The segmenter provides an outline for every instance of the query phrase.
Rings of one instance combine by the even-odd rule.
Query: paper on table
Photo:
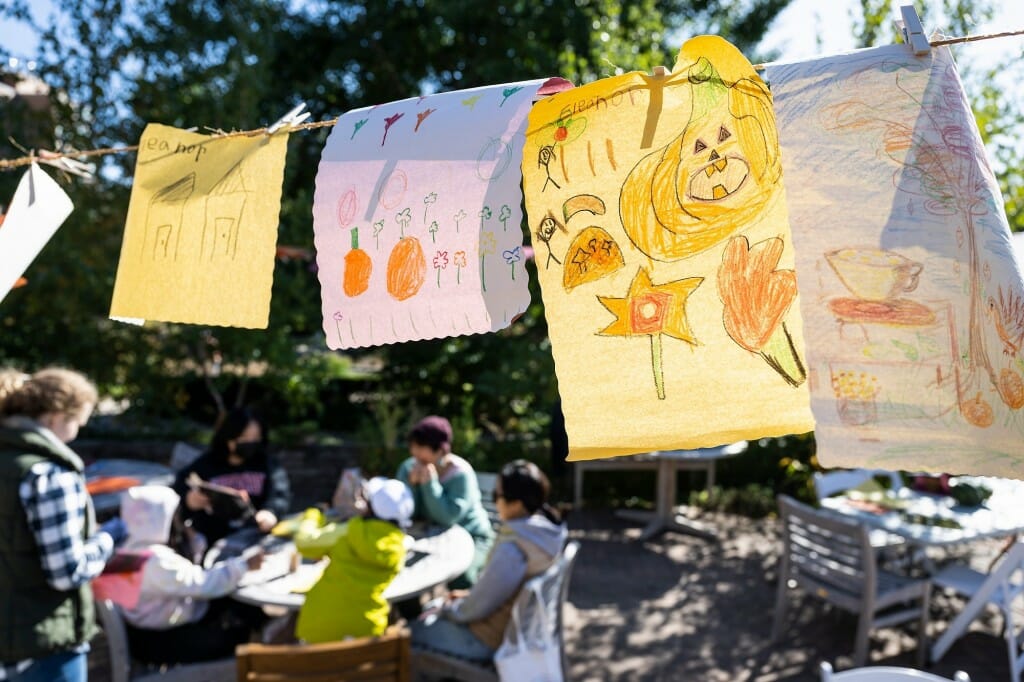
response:
[[[123,243],[110,313],[112,318],[134,318],[255,328],[267,327],[287,137],[287,132],[268,136],[212,137],[149,123],[141,139]]]
[[[724,39],[704,36],[685,43],[672,73],[660,78],[637,72],[603,80],[538,101],[531,113],[523,161],[524,189],[570,445],[570,461],[649,451],[714,446],[743,439],[808,431],[812,426],[802,362],[803,345],[781,175],[770,94],[747,60]]]
[[[786,171],[787,195],[796,251],[819,460],[826,466],[870,467],[1020,476],[1024,437],[1024,363],[1020,347],[1024,338],[1024,289],[996,183],[949,51],[944,47],[918,58],[899,45],[769,68]]]
[[[3,300],[38,254],[73,210],[73,205],[70,199],[51,177],[33,163],[20,180],[7,212],[0,227],[0,303]]]
[[[494,331],[508,326],[530,303],[522,244],[520,174],[516,161],[521,154],[527,111],[543,79],[432,95],[349,112],[339,118],[325,146],[317,175],[313,214],[325,333],[330,348],[349,348]]]

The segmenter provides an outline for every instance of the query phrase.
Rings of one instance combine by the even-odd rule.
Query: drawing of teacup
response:
[[[904,293],[912,291],[917,287],[923,265],[892,251],[872,248],[846,248],[827,252],[825,257],[831,267],[848,290],[857,298],[870,301],[883,301],[893,299]]]

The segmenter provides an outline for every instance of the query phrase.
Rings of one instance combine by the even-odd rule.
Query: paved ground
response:
[[[775,594],[775,564],[780,545],[776,520],[755,520],[723,514],[706,514],[701,518],[719,528],[722,541],[713,543],[672,532],[645,544],[636,541],[640,529],[607,513],[589,512],[575,515],[569,523],[582,546],[571,588],[566,638],[574,680],[625,680],[734,681],[817,680],[820,661],[830,661],[837,669],[851,665],[856,618],[827,608],[819,601],[807,598],[794,611],[786,641],[774,647],[769,640]],[[973,682],[1010,679],[1006,651],[999,634],[999,618],[991,617],[974,625],[975,631],[959,641],[931,672],[949,677],[958,669],[969,673]],[[872,637],[871,664],[914,666],[916,635],[909,626],[906,630],[887,629]],[[940,596],[935,599],[933,633],[944,627],[946,615],[962,603]],[[993,553],[999,546],[988,542],[981,551]]]
[[[719,529],[721,542],[709,542],[672,532],[645,544],[637,541],[640,529],[605,512],[578,512],[569,519],[573,537],[583,543],[571,586],[565,636],[574,680],[660,680],[710,682],[818,681],[818,663],[828,661],[838,668],[850,665],[856,622],[854,617],[824,608],[820,602],[806,598],[794,611],[786,640],[776,647],[769,640],[774,600],[775,564],[780,545],[775,520],[754,520],[725,514],[707,514],[701,518]],[[968,672],[973,682],[1009,679],[1006,651],[998,634],[999,618],[991,617],[974,625],[975,631],[959,641],[931,671],[949,677],[958,669]],[[873,637],[871,651],[873,665],[914,665],[915,633],[890,628]],[[103,636],[94,641],[90,664],[91,682],[109,681]],[[933,633],[943,627],[946,616],[960,603],[940,596],[935,599]],[[989,543],[980,548],[983,553],[993,553],[998,545]]]

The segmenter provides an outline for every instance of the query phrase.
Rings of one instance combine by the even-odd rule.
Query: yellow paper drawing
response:
[[[268,319],[287,135],[218,138],[196,134],[157,124],[149,124],[141,137],[126,227],[111,308],[110,316],[265,329]]]
[[[570,444],[570,461],[656,450],[712,446],[743,439],[802,432],[812,429],[795,278],[771,94],[740,52],[719,37],[701,36],[684,44],[672,72],[656,76],[634,73],[607,79],[540,100],[531,111],[523,162],[525,200],[532,234],[538,241],[538,266]]]

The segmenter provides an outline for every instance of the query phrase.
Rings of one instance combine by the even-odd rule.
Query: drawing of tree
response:
[[[394,217],[399,224],[401,229],[401,237],[403,240],[405,236],[404,232],[411,221],[411,209],[407,207],[400,212]]]
[[[379,250],[379,237],[384,227],[384,220],[382,219],[373,224],[373,235],[375,239],[376,246],[376,250]]]
[[[437,194],[431,191],[423,200],[425,206],[424,213],[424,224],[426,224],[428,211],[430,206],[437,201]]]
[[[432,239],[432,243],[436,243],[436,234],[439,229],[438,222],[436,221],[432,221],[428,230],[430,232]]]

